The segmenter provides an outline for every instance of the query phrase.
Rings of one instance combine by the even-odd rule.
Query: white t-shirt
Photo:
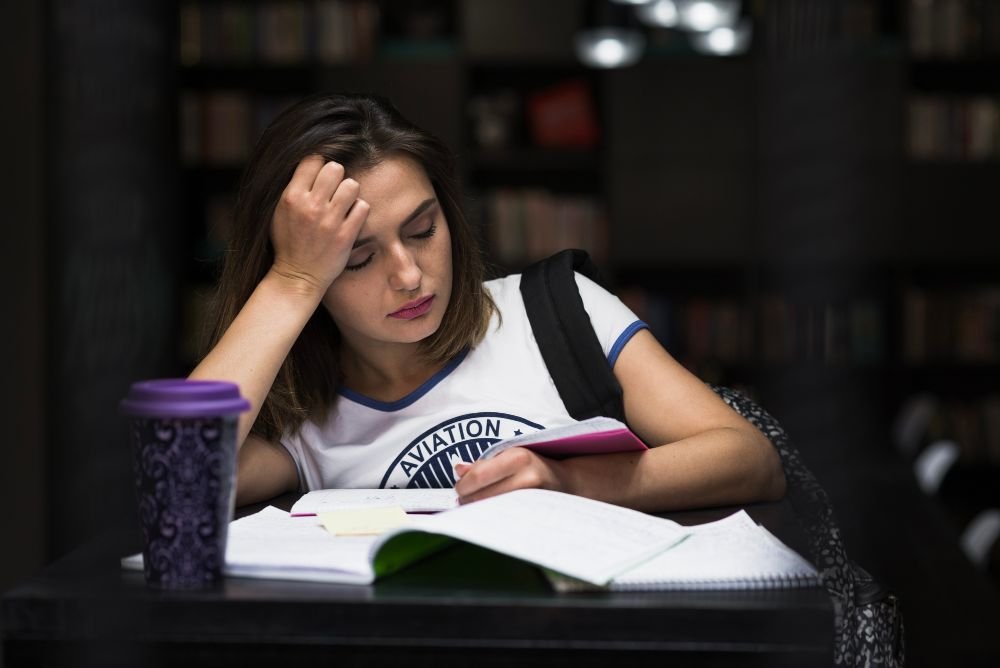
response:
[[[560,398],[535,341],[519,290],[519,274],[485,283],[503,317],[494,316],[483,342],[455,359],[410,395],[392,403],[380,402],[342,387],[327,420],[322,425],[307,421],[296,434],[286,434],[280,441],[295,460],[302,489],[346,488],[453,487],[453,461],[475,461],[483,450],[498,440],[529,432],[573,422]],[[625,343],[645,325],[619,299],[579,273],[575,278],[585,307],[612,368]]]

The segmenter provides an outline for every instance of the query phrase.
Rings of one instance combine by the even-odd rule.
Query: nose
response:
[[[389,274],[389,284],[392,289],[403,291],[414,291],[420,287],[422,272],[411,250],[402,244],[396,244],[391,253],[391,264]]]

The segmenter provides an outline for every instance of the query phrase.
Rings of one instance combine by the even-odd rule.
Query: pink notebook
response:
[[[497,442],[483,452],[479,459],[488,459],[511,447],[525,447],[543,456],[555,458],[592,454],[604,454],[631,451],[648,450],[647,446],[622,422],[609,417],[595,417],[583,421],[530,433]]]

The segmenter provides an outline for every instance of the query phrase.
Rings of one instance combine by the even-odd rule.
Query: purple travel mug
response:
[[[249,402],[241,396],[237,385],[221,381],[162,379],[134,383],[121,405],[122,412],[129,417],[129,437],[131,444],[141,531],[144,574],[148,586],[169,589],[194,589],[214,586],[222,580],[229,523],[233,514],[237,426],[238,414],[251,408]]]

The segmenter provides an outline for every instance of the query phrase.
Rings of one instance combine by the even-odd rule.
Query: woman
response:
[[[439,141],[412,125],[384,100],[361,96],[316,96],[289,108],[265,131],[246,169],[235,212],[233,246],[225,261],[211,350],[190,376],[236,381],[253,406],[239,421],[237,504],[249,503],[294,490],[339,487],[454,486],[463,504],[524,486],[555,489],[650,511],[778,499],[784,492],[784,479],[776,452],[766,438],[674,360],[621,302],[582,276],[576,282],[623,393],[627,424],[652,448],[647,452],[580,457],[555,461],[516,447],[488,461],[475,461],[489,443],[524,432],[572,422],[546,370],[527,323],[516,276],[483,283],[483,265],[474,236],[462,214],[450,154]]]

